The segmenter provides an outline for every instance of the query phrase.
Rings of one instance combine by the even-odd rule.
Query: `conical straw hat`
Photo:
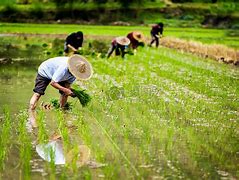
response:
[[[93,73],[92,67],[90,63],[89,63],[87,59],[82,56],[78,55],[75,54],[75,55],[70,56],[68,60],[68,66],[69,70],[77,79],[82,80],[86,80],[90,79]]]
[[[117,43],[121,45],[126,46],[130,44],[130,40],[126,37],[122,36],[121,37],[117,37],[116,40]]]
[[[144,37],[143,33],[142,33],[138,31],[134,31],[132,35],[133,35],[133,38],[140,42],[143,42],[145,38]]]

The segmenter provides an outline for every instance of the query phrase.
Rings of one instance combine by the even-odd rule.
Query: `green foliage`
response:
[[[71,89],[74,94],[74,96],[78,98],[82,106],[83,107],[87,106],[87,105],[91,100],[91,98],[89,94],[84,91],[86,90],[83,90],[78,87],[78,89],[75,85],[75,87]]]
[[[60,108],[60,104],[58,99],[52,98],[50,101],[51,105],[56,109],[59,109]],[[66,103],[63,108],[65,110],[71,110],[72,108],[72,103],[70,102],[66,102]]]
[[[29,135],[28,134],[27,130],[26,125],[28,118],[27,118],[28,116],[26,111],[24,111],[18,114],[18,126],[19,134],[18,139],[20,143],[20,159],[21,167],[23,170],[22,177],[25,179],[30,179],[31,170],[31,166],[30,164],[32,153],[31,140]]]
[[[34,4],[35,5],[31,8],[30,12],[30,15],[34,18],[38,19],[38,20],[43,18],[44,16],[44,10],[41,4],[39,3],[38,3]]]
[[[8,155],[8,147],[10,143],[10,139],[11,125],[12,125],[11,121],[9,108],[5,107],[4,108],[4,115],[2,121],[0,121],[0,135],[1,133],[0,142],[0,172],[4,169],[5,165],[5,161]]]

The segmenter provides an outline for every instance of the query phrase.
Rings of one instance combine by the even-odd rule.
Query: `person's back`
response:
[[[152,26],[152,28],[150,32],[151,34],[152,39],[149,45],[149,46],[153,46],[152,45],[155,41],[156,45],[154,46],[158,47],[159,43],[159,38],[162,36],[163,32],[163,22],[162,24],[161,22],[157,24]],[[159,35],[160,32],[160,37]]]
[[[84,38],[83,37],[83,33],[80,31],[76,32],[75,34],[75,32],[70,34],[71,35],[68,35],[65,41],[65,45],[64,50],[65,53],[69,53],[69,49],[73,50],[75,53],[78,49],[78,48],[82,47],[83,42]]]
[[[135,49],[138,47],[139,42],[134,38],[133,33],[134,32],[132,32],[128,34],[127,37],[130,41],[130,44],[134,50]]]
[[[163,32],[163,28],[161,24],[161,26],[158,24],[153,26],[152,25],[151,34],[152,34],[156,35],[154,34],[158,35],[160,33],[162,36]]]
[[[73,82],[75,79],[69,71],[68,69],[68,65],[67,65],[69,57],[53,57],[55,58],[51,58],[45,61],[39,66],[38,71],[38,72],[41,76],[51,80],[54,80],[55,82],[66,81]]]

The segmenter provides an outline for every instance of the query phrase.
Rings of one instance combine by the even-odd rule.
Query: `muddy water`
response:
[[[0,85],[1,83],[0,90],[0,107],[2,110],[3,106],[5,106],[9,107],[11,111],[12,112],[17,113],[20,109],[28,107],[28,103],[30,99],[33,92],[32,90],[34,86],[34,83],[37,70],[37,66],[21,65],[9,64],[11,65],[1,65],[0,68]],[[55,96],[57,96],[57,94],[53,89],[50,85],[46,92],[46,95],[41,98],[41,100],[45,101],[54,95]]]

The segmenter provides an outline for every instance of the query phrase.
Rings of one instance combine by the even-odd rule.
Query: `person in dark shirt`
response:
[[[144,39],[144,37],[142,33],[141,32],[133,31],[135,32],[130,32],[127,36],[127,37],[130,41],[130,45],[132,48],[132,49],[136,50],[136,49],[139,45],[143,43]]]
[[[67,54],[71,53],[69,52],[72,51],[75,53],[76,53],[81,46],[82,48],[83,38],[83,33],[80,31],[72,33],[69,35],[68,35],[65,41],[64,48],[64,52]]]
[[[152,39],[150,43],[150,45],[151,47],[154,42],[156,43],[156,47],[158,47],[159,43],[159,38],[162,36],[163,32],[163,25],[164,27],[163,23],[159,22],[161,23],[155,24],[157,25],[152,26],[151,33],[150,31]],[[159,35],[160,32],[160,37]]]
[[[111,43],[111,47],[109,49],[107,54],[107,58],[109,58],[114,51],[115,49],[115,55],[117,56],[121,55],[121,56],[123,59],[126,53],[125,49],[127,48],[130,43],[130,40],[126,37],[118,37],[114,39],[113,39]]]

